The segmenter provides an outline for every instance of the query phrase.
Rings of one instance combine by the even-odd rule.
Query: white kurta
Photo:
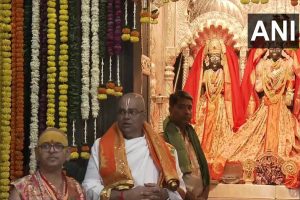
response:
[[[150,155],[149,149],[145,137],[141,137],[128,140],[125,139],[125,145],[128,164],[132,174],[134,181],[135,186],[144,186],[145,183],[157,183],[159,178],[159,172],[156,167]],[[102,179],[99,173],[99,139],[97,139],[94,144],[91,150],[91,156],[88,164],[87,169],[84,180],[82,185],[85,190],[87,195],[87,199],[92,200],[99,200],[100,194],[104,187]],[[175,151],[176,157],[176,166],[178,174],[180,178],[180,187],[185,191],[185,186],[182,177],[182,173],[179,167],[178,162],[177,154]],[[168,191],[170,199],[174,200],[178,200],[182,199],[180,195],[176,192]]]

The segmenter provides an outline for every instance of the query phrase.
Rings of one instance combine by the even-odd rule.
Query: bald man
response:
[[[159,134],[153,131],[149,124],[145,122],[146,117],[144,100],[141,95],[133,93],[123,95],[119,102],[119,107],[117,120],[103,136],[102,138],[96,140],[93,146],[84,181],[83,186],[87,192],[88,199],[95,200],[109,200],[126,200],[155,199],[160,200],[171,199],[175,200],[182,199],[179,192],[183,195],[185,192],[185,187],[182,178],[182,174],[179,168],[175,149],[165,143]]]
[[[65,133],[55,128],[49,128],[40,135],[36,149],[36,156],[39,168],[34,174],[26,176],[11,183],[13,188],[11,191],[9,199],[12,200],[34,200],[47,199],[60,200],[67,199],[82,200],[86,200],[82,189],[79,183],[72,178],[65,176],[62,171],[63,165],[68,158],[70,153],[68,146],[68,141]]]

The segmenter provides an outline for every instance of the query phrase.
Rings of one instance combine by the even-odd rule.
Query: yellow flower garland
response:
[[[48,85],[47,94],[48,101],[47,108],[47,119],[46,123],[48,127],[54,127],[55,125],[55,88],[56,72],[55,53],[56,47],[55,49],[56,39],[55,31],[57,19],[56,12],[56,1],[54,0],[48,0],[47,3],[48,6],[47,11],[48,24],[47,25],[48,28],[47,33],[48,55],[47,60],[48,58],[47,65],[47,81]]]
[[[0,199],[8,199],[9,193],[9,185],[10,167],[9,169],[10,163],[9,158],[11,135],[10,137],[11,104],[11,83],[12,79],[11,74],[12,74],[11,67],[12,60],[11,59],[11,19],[11,0],[2,0],[0,3],[1,12],[0,13],[0,71],[2,72],[0,78],[0,89],[1,101],[0,122],[1,129],[0,136],[0,166],[1,170],[0,177]]]
[[[60,69],[59,78],[59,128],[66,133],[67,133],[67,107],[68,103],[67,102],[68,98],[67,95],[68,87],[67,83],[68,79],[68,29],[68,18],[69,20],[68,11],[68,0],[60,0],[59,20],[60,30],[60,45],[59,66],[59,71]]]

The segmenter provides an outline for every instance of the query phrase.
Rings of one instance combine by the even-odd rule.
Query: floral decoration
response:
[[[67,121],[68,99],[68,95],[67,97],[68,89],[68,23],[69,19],[68,12],[68,0],[60,0],[59,16],[60,34],[60,49],[59,62],[59,104],[58,108],[59,114],[59,127],[63,132],[67,133]]]
[[[47,3],[48,6],[47,11],[48,24],[47,37],[48,52],[47,71],[47,101],[48,99],[47,106],[47,120],[46,125],[49,127],[54,127],[55,125],[55,97],[56,89],[55,91],[56,75],[56,61],[55,63],[56,58],[55,53],[56,55],[56,33],[55,35],[57,18],[56,11],[56,1],[54,0],[48,0]]]
[[[11,130],[10,124],[11,118],[11,100],[12,92],[11,88],[12,78],[12,54],[11,43],[12,45],[11,36],[12,26],[11,22],[12,20],[11,1],[9,0],[2,1],[0,3],[0,64],[2,72],[0,78],[1,86],[0,84],[1,96],[1,110],[0,123],[1,127],[0,138],[0,168],[2,169],[0,175],[0,199],[8,199],[9,193],[10,159],[10,146],[11,138],[10,134]]]

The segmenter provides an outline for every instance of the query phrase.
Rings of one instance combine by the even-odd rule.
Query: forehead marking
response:
[[[126,101],[125,105],[125,109],[128,110],[130,103],[130,99],[131,101],[130,96]]]

